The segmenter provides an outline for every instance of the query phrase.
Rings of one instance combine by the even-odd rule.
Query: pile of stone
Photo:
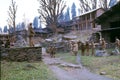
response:
[[[17,35],[17,38],[15,39],[17,39],[14,45],[14,47],[20,48],[18,47],[24,47],[28,46],[28,44],[24,38],[20,35]]]
[[[109,55],[106,50],[96,50],[95,56],[99,57],[108,56],[109,56]]]
[[[41,47],[28,47],[24,48],[8,48],[2,49],[1,54],[1,58],[2,60],[13,61],[20,61],[18,62],[25,61],[41,61],[42,60],[42,56]]]

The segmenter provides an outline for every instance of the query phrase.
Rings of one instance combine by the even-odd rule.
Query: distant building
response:
[[[72,28],[73,24],[73,20],[69,20],[71,21],[67,21],[59,23],[58,28],[60,28],[64,29],[64,33],[67,33],[73,30]]]
[[[115,38],[119,38],[120,40],[120,0],[116,5],[112,6],[109,10],[102,14],[101,16],[97,17],[97,19],[95,20],[97,24],[101,25],[101,31],[100,32],[102,33],[102,37],[105,38],[106,41],[109,42],[114,42],[115,40]]]
[[[72,26],[74,30],[80,31],[87,30],[98,30],[96,29],[100,30],[101,28],[101,26],[96,24],[94,21],[96,18],[97,17],[104,13],[104,10],[101,8],[97,8],[99,9],[95,9],[80,15],[81,16],[74,17],[73,20],[73,26]]]
[[[52,34],[51,30],[47,29],[49,28],[45,28],[41,29],[43,28],[37,28],[39,29],[34,29],[35,35],[35,37],[47,38],[48,36]]]

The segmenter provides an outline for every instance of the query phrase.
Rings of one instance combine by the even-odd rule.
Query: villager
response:
[[[115,47],[119,49],[120,47],[120,41],[117,37],[115,43]]]
[[[33,42],[32,37],[34,37],[35,33],[32,27],[32,23],[30,23],[28,27],[29,40],[29,45],[30,47],[34,47],[34,43]]]
[[[89,56],[89,52],[90,46],[89,48],[89,43],[90,42],[86,41],[86,46],[85,44],[86,50],[86,55]]]
[[[95,53],[95,44],[93,40],[91,43],[91,46],[92,54],[94,57]]]
[[[106,48],[106,43],[103,37],[100,42],[102,50],[105,50]]]
[[[56,50],[55,46],[50,46],[49,49],[49,51],[51,58],[55,58]]]
[[[120,41],[117,37],[115,43],[115,48],[112,52],[111,55],[119,55],[120,53],[119,49],[120,51]]]
[[[73,54],[73,43],[74,42],[70,41],[70,52],[72,56]]]
[[[85,54],[85,43],[81,43],[81,53],[83,57]]]
[[[77,42],[73,42],[73,51],[72,51],[75,56],[77,56],[78,50],[78,43]]]
[[[78,41],[78,50],[80,50],[81,45],[81,41]]]

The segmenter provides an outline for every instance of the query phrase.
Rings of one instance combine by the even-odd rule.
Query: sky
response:
[[[25,20],[26,18],[27,22],[32,22],[35,16],[39,16],[37,9],[39,8],[39,2],[36,0],[13,0],[16,1],[16,5],[18,6],[16,16],[16,22],[17,24]],[[11,0],[0,0],[0,27],[2,27],[3,28],[6,24],[7,26],[8,12],[7,12],[9,9],[10,4],[11,6]],[[78,0],[65,0],[67,4],[67,6],[71,6],[71,5],[74,1],[78,6]]]

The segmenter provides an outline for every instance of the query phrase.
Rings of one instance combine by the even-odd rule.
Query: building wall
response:
[[[26,61],[41,61],[42,59],[42,48],[40,47],[24,47],[22,48],[2,48],[0,52],[1,52],[1,60],[15,61],[21,61],[19,62]]]
[[[105,12],[102,8],[101,8],[97,10],[96,17],[100,16],[101,15]]]
[[[120,27],[119,23],[118,26],[114,26],[115,25],[117,24],[113,23],[114,22],[120,22],[120,19],[119,14],[115,13],[110,16],[106,16],[106,17],[102,19],[101,25],[102,27],[101,26],[102,31],[101,31],[103,39],[104,37],[106,41],[109,42],[115,42],[115,38],[118,37],[116,38],[120,38]],[[112,24],[113,26],[111,26]],[[116,29],[117,28],[119,29]]]
[[[100,8],[101,9],[97,9],[90,12],[87,12],[87,13],[74,18],[73,22],[73,26],[72,26],[74,30],[80,30],[78,31],[88,30],[92,30],[94,28],[98,28],[96,27],[100,28],[101,26],[96,24],[94,21],[96,18],[97,17],[104,13],[104,10]]]

